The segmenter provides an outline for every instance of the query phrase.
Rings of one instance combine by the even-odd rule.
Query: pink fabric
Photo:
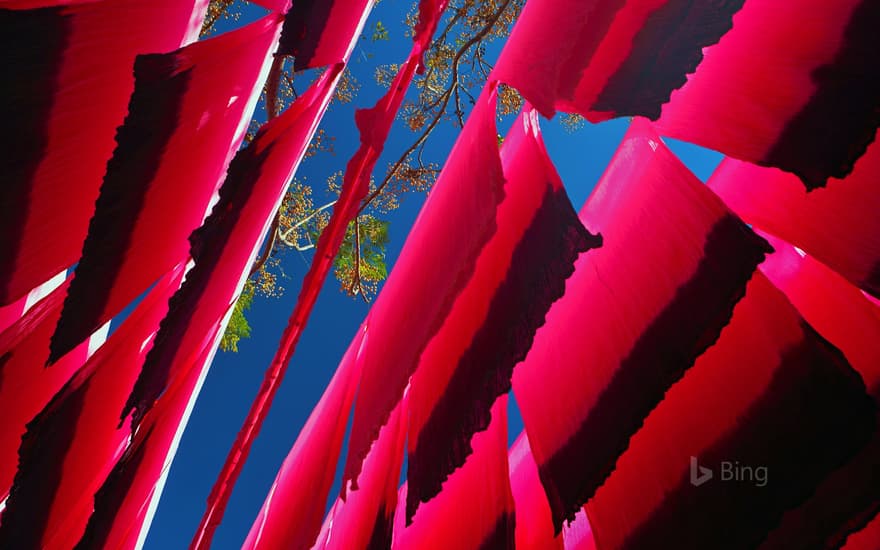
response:
[[[844,178],[874,138],[880,119],[879,101],[880,69],[875,61],[877,27],[880,22],[880,7],[871,0],[819,0],[773,1],[749,0],[735,17],[733,30],[704,52],[704,60],[682,88],[673,93],[658,122],[659,133],[722,152],[726,155],[758,164],[777,167],[800,176],[807,188],[823,187],[828,178]]]
[[[66,270],[59,273],[51,279],[33,289],[24,296],[9,305],[0,307],[0,333],[1,333],[23,316],[34,304],[46,296],[65,281]]]
[[[305,69],[325,66],[347,61],[367,17],[373,6],[372,0],[295,0],[287,13],[279,47],[278,55],[294,55],[294,67],[297,71]],[[271,7],[280,8],[283,2],[276,0],[262,0],[258,3]]]
[[[51,18],[44,9],[42,22],[32,24],[22,38],[23,52],[32,60],[35,51],[46,53],[46,64],[16,66],[22,88],[32,79],[36,84],[35,93],[46,94],[45,103],[35,106],[31,92],[20,97],[8,108],[22,114],[20,131],[46,146],[33,151],[21,144],[8,159],[17,163],[11,172],[22,179],[18,180],[3,168],[7,177],[0,192],[0,233],[11,240],[0,248],[0,304],[8,304],[78,260],[108,160],[113,156],[115,130],[123,123],[134,84],[132,68],[136,54],[168,52],[196,39],[208,0],[159,0],[147,3],[137,0],[69,1],[27,0],[2,3],[5,10],[59,6]],[[31,173],[18,173],[21,163],[31,163]],[[22,20],[35,12],[24,11],[10,16]],[[14,125],[6,130],[15,134]]]
[[[426,502],[440,491],[442,482],[466,460],[473,434],[489,426],[489,410],[497,398],[510,390],[510,379],[515,365],[525,358],[536,330],[543,324],[548,309],[564,292],[566,278],[572,274],[578,254],[601,245],[601,238],[590,234],[583,228],[543,145],[536,111],[527,106],[504,140],[500,153],[505,180],[504,197],[495,214],[495,231],[479,253],[472,276],[462,289],[439,329],[424,349],[412,379],[412,400],[409,429],[407,514],[410,520],[420,502]]]
[[[529,446],[527,434],[523,431],[510,449],[508,458],[510,471],[510,483],[516,511],[515,540],[517,548],[532,550],[563,550],[563,536],[555,536],[549,505],[538,475],[538,470]],[[563,531],[567,535],[569,531]]]
[[[364,336],[363,328],[359,330],[322,397],[314,409],[281,467],[243,546],[247,550],[262,548],[309,548],[313,544],[320,529],[324,506],[334,478],[335,465],[338,461],[360,373],[357,358]]]
[[[745,290],[745,285],[769,248],[740,221],[669,151],[646,121],[637,118],[579,216],[587,228],[602,235],[603,246],[578,258],[574,273],[566,282],[565,295],[551,307],[525,361],[514,371],[513,386],[558,532],[564,519],[571,519],[614,468],[615,461],[647,415],[668,389],[716,339]]]
[[[717,42],[730,28],[744,0],[722,0],[710,2],[697,2],[677,0],[528,0],[495,66],[492,77],[511,85],[548,117],[558,110],[580,113],[595,122],[618,116],[640,115],[656,119],[672,91],[684,84],[687,74],[693,72],[702,58],[701,49]]]
[[[372,307],[366,323],[369,336],[362,349],[363,373],[355,410],[344,479],[356,483],[361,464],[378,432],[401,397],[425,346],[442,324],[458,294],[472,275],[478,255],[494,231],[497,205],[503,197],[503,178],[495,125],[495,94],[491,92],[480,97],[450,154],[446,164],[413,227],[392,272]],[[436,265],[448,266],[442,270],[434,269]]]
[[[838,272],[854,284],[880,298],[880,183],[880,144],[876,144],[860,161],[852,174],[843,180],[832,180],[826,188],[806,192],[796,177],[779,170],[759,167],[748,163],[731,159],[724,160],[707,184],[736,212],[746,221],[797,246]]]
[[[94,508],[85,530],[76,548],[80,550],[95,548],[111,548],[123,550],[133,550],[144,529],[149,527],[145,522],[152,501],[158,498],[157,490],[159,482],[168,472],[171,465],[172,451],[176,447],[182,425],[194,403],[194,395],[206,375],[219,341],[220,333],[215,332],[210,345],[191,358],[193,365],[185,370],[187,376],[178,378],[146,416],[133,439],[94,497]]]
[[[824,477],[863,448],[874,428],[875,409],[860,380],[840,352],[825,341],[804,322],[784,296],[761,273],[756,273],[718,341],[699,358],[681,381],[670,388],[661,404],[648,416],[617,463],[615,471],[585,507],[599,548],[612,550],[621,548],[640,549],[656,546],[679,548],[755,548],[778,522],[783,512],[807,499]],[[766,468],[766,476],[755,468]]]
[[[514,549],[514,523],[515,507],[510,485],[507,458],[507,397],[503,396],[493,405],[489,429],[475,435],[473,441],[473,453],[462,468],[453,473],[444,485],[443,491],[434,499],[420,507],[411,525],[405,527],[405,494],[400,495],[394,521],[394,535],[393,548],[403,550],[419,550],[427,548],[496,549]],[[401,493],[407,492],[405,485]]]
[[[90,349],[94,350],[101,342],[102,334],[96,334],[60,359],[50,368],[45,367],[50,337],[60,314],[62,302],[69,282],[65,282],[29,309],[27,313],[0,335],[0,415],[2,415],[4,428],[0,432],[0,496],[5,496],[12,483],[18,464],[18,449],[27,424],[42,410],[71,377],[82,367],[89,355]]]
[[[216,192],[228,163],[240,143],[258,97],[279,32],[280,15],[269,15],[251,25],[186,47],[168,55],[139,57],[135,69],[138,84],[132,97],[129,114],[117,137],[118,147],[109,163],[95,213],[52,345],[54,359],[81,340],[82,336],[117,313],[189,251],[187,236],[203,222],[211,196]]]
[[[405,397],[392,413],[365,461],[359,489],[348,493],[345,501],[339,500],[335,503],[327,520],[332,524],[332,537],[327,533],[313,546],[313,550],[345,550],[359,548],[391,548],[393,523],[398,496],[398,482],[403,459],[406,430],[407,399]]]
[[[880,403],[880,314],[880,308],[866,299],[862,293],[833,271],[809,256],[803,256],[789,243],[767,236],[776,251],[761,265],[761,271],[784,293],[807,322],[841,351],[862,377],[869,393]],[[847,534],[862,527],[880,506],[880,497],[875,489],[880,486],[880,429],[875,428],[871,443],[845,465],[829,475],[804,504],[784,516],[781,523],[762,544],[762,550],[783,550],[789,548],[837,547]]]
[[[136,378],[147,349],[146,343],[152,338],[168,308],[168,300],[179,285],[183,272],[183,264],[164,277],[108,341],[63,387],[27,427],[19,452],[18,471],[0,525],[0,545],[7,547],[70,548],[79,540],[92,509],[93,496],[125,448],[131,433],[129,426],[120,426],[117,416]]]
[[[584,510],[581,510],[576,513],[574,521],[565,524],[563,528],[564,550],[596,550],[597,548],[589,520]]]

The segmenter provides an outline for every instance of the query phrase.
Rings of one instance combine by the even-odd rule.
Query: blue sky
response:
[[[290,252],[286,257],[284,268],[291,278],[283,282],[286,291],[280,299],[257,298],[249,315],[253,337],[240,343],[240,353],[218,353],[183,437],[145,546],[150,549],[186,548],[198,524],[213,483],[270,362],[297,295],[310,256]],[[353,299],[341,293],[337,282],[331,278],[327,281],[271,410],[241,475],[223,521],[216,534],[213,549],[239,548],[265,497],[279,467],[324,388],[369,307],[359,299]],[[366,33],[381,19],[392,38],[386,42],[361,41],[353,56],[351,69],[362,87],[353,104],[333,106],[321,125],[335,139],[335,154],[321,154],[303,163],[297,177],[322,188],[327,175],[343,168],[360,141],[353,122],[354,108],[371,106],[383,92],[372,80],[376,64],[401,63],[409,49],[409,40],[403,37],[403,19],[413,0],[382,0],[371,14]],[[600,177],[627,128],[628,121],[624,119],[586,126],[575,133],[567,133],[557,122],[541,120],[546,145],[576,209],[580,207]],[[390,215],[390,241],[386,263],[391,268],[424,200],[424,194],[407,195],[401,207]],[[674,152],[704,181],[721,159],[721,155],[692,145],[666,140]],[[458,133],[451,125],[440,125],[432,137],[426,157],[441,164]],[[415,135],[398,123],[393,130],[379,165],[380,171],[415,139]],[[523,427],[518,414],[512,409],[509,429],[511,442]],[[238,22],[222,24],[225,30],[246,23],[251,13]],[[512,119],[499,123],[499,132],[504,134]],[[497,56],[499,43],[489,53]],[[324,203],[318,194],[316,205]]]

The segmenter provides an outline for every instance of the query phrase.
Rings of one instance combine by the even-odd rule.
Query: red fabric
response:
[[[262,548],[308,548],[313,544],[320,529],[324,506],[334,478],[335,465],[338,461],[360,373],[357,358],[364,336],[363,328],[359,330],[322,397],[314,409],[281,467],[243,546],[247,550]]]
[[[578,254],[601,245],[601,240],[584,229],[545,150],[540,134],[537,112],[528,106],[514,123],[501,148],[505,196],[495,214],[495,231],[479,253],[472,276],[460,292],[441,326],[424,349],[412,379],[412,399],[409,432],[407,519],[411,518],[420,502],[426,502],[440,491],[442,482],[466,460],[473,434],[489,426],[489,410],[497,397],[508,392],[514,366],[525,358],[535,333],[553,302],[563,295],[566,278],[572,274]]]
[[[501,396],[493,406],[491,413],[492,420],[488,429],[475,435],[473,441],[473,452],[463,467],[452,474],[437,497],[420,507],[411,525],[405,526],[405,500],[406,485],[402,488],[394,520],[394,535],[393,548],[403,550],[419,550],[428,548],[493,549],[514,549],[515,506],[511,490],[507,459],[507,396]]]
[[[203,382],[219,343],[220,331],[214,334],[210,345],[191,358],[192,365],[185,369],[186,375],[178,378],[146,416],[131,442],[94,497],[94,508],[82,537],[75,548],[81,550],[97,548],[134,549],[149,525],[146,521],[152,514],[168,471],[185,423],[194,404],[194,398]]]
[[[65,282],[29,309],[27,313],[0,335],[0,410],[4,427],[0,432],[0,496],[4,496],[10,487],[17,468],[19,446],[27,425],[49,402],[52,398],[83,365],[91,352],[102,343],[105,331],[100,331],[60,359],[50,368],[45,368],[50,336],[60,315],[62,302],[69,283]]]
[[[563,528],[564,550],[597,550],[596,544],[588,518],[583,509],[576,513],[574,521],[565,524]]]
[[[686,75],[694,71],[702,58],[701,48],[712,45],[731,28],[733,18],[745,0],[717,0],[710,2],[695,2],[688,0],[530,0],[526,4],[494,69],[493,77],[514,87],[546,116],[552,116],[556,110],[580,113],[595,122],[618,116],[645,116],[656,119],[672,91],[685,83]]]
[[[347,62],[373,5],[373,0],[295,0],[287,13],[277,55],[294,55],[294,67],[295,71],[335,64],[343,61]],[[281,7],[281,2],[263,0],[259,3],[272,7]]]
[[[106,167],[114,149],[116,128],[123,123],[134,82],[132,67],[137,54],[170,51],[196,39],[208,0],[160,0],[146,3],[139,0],[69,1],[5,1],[0,12],[4,73],[15,74],[15,86],[5,86],[0,94],[5,131],[0,139],[0,173],[4,173],[4,183],[0,188],[0,233],[5,237],[0,252],[0,304],[8,304],[78,260]],[[24,9],[54,7],[40,10]]]
[[[861,375],[870,394],[880,403],[880,317],[880,308],[866,299],[862,293],[837,274],[811,257],[802,255],[792,246],[778,239],[767,236],[776,251],[761,266],[761,271],[784,293],[807,322],[844,353],[850,363]],[[837,548],[849,533],[862,527],[880,508],[880,430],[875,429],[871,443],[843,467],[829,475],[805,503],[785,515],[781,523],[761,546],[763,550],[795,548]]]
[[[198,548],[210,544],[210,535],[202,536],[203,529],[219,521],[252,444],[266,416],[325,280],[343,240],[349,224],[355,219],[362,201],[369,191],[369,178],[413,75],[416,59],[421,57],[421,45],[416,43],[407,62],[397,76],[393,86],[372,109],[356,111],[356,122],[361,133],[361,146],[348,165],[341,192],[328,225],[321,233],[312,262],[304,278],[297,301],[272,362],[267,369],[263,382],[214,486],[201,527],[193,542]],[[435,12],[429,26],[433,29],[441,13]],[[338,9],[333,3],[332,10]]]
[[[522,432],[509,451],[510,483],[516,511],[515,540],[517,548],[532,550],[563,550],[563,537],[555,535],[549,505],[538,475],[538,470],[529,446],[527,434]]]
[[[137,296],[188,252],[187,236],[201,224],[230,159],[240,143],[257,100],[278,35],[281,16],[271,14],[249,26],[188,46],[171,54],[140,56],[135,63],[136,87],[129,106],[129,113],[117,136],[117,148],[107,166],[107,170],[77,269],[52,344],[52,359],[57,358]]]
[[[880,298],[880,182],[880,143],[871,147],[850,176],[842,180],[833,180],[826,188],[805,192],[797,177],[775,169],[770,169],[731,159],[725,159],[709,180],[708,185],[744,220],[797,246],[849,279],[854,284]]]
[[[9,305],[0,307],[0,333],[1,333],[23,316],[34,304],[46,296],[65,281],[66,270],[59,273],[54,277],[33,289],[25,295]]]
[[[203,349],[240,291],[249,268],[258,252],[262,240],[332,96],[341,66],[325,73],[280,116],[264,126],[249,146],[239,152],[231,163],[217,203],[203,225],[190,236],[191,255],[195,262],[179,292],[172,299],[171,308],[145,361],[142,373],[123,414],[133,408],[135,425],[164,390],[171,378],[179,374],[181,363],[198,350]]]
[[[387,424],[382,428],[380,435],[365,461],[359,489],[348,493],[345,501],[337,500],[327,518],[332,526],[332,537],[328,529],[312,548],[316,550],[382,549],[391,548],[393,523],[398,496],[398,483],[404,453],[407,401],[406,396],[393,411]]]
[[[92,497],[124,450],[132,431],[126,426],[120,426],[116,417],[135,380],[149,343],[168,308],[168,299],[178,287],[183,273],[183,264],[163,278],[109,340],[64,386],[26,428],[19,451],[18,471],[0,525],[0,546],[22,548],[71,548],[81,536],[92,509]]]
[[[673,93],[670,102],[665,105],[657,127],[661,134],[689,141],[753,163],[777,167],[800,176],[807,188],[822,187],[829,177],[844,178],[874,138],[880,119],[880,66],[876,63],[877,29],[880,24],[880,5],[871,0],[822,0],[772,1],[749,0],[734,20],[733,30],[704,52],[704,60],[683,88]]]
[[[847,539],[846,543],[841,550],[875,550],[877,545],[877,541],[880,540],[880,514],[871,521],[867,527],[852,535]]]
[[[344,479],[355,486],[360,466],[379,430],[401,397],[425,346],[442,324],[454,301],[472,274],[480,251],[494,232],[497,205],[503,197],[503,178],[495,125],[495,92],[488,92],[479,98],[414,226],[388,279],[372,307],[366,322],[368,335],[362,351],[363,373],[355,410]],[[434,269],[436,265],[446,266],[443,270]]]
[[[647,122],[637,118],[579,216],[587,228],[602,234],[604,246],[581,257],[566,284],[564,297],[552,305],[525,361],[514,371],[513,386],[553,513],[556,530],[582,506],[613,469],[616,458],[626,449],[628,440],[667,390],[717,337],[727,322],[751,275],[769,247],[740,221],[668,150]]]
[[[875,405],[842,354],[805,323],[784,296],[761,273],[756,273],[719,339],[667,393],[662,403],[648,416],[617,464],[613,474],[585,506],[599,548],[756,548],[785,511],[807,499],[822,479],[864,447],[874,428]],[[766,468],[766,476],[754,468]],[[730,479],[735,467],[737,479]]]

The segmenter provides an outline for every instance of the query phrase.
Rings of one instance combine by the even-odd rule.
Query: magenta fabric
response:
[[[664,107],[657,127],[661,134],[692,142],[753,163],[780,168],[797,175],[808,189],[824,186],[829,178],[844,178],[875,137],[880,120],[880,67],[876,62],[877,41],[876,30],[880,24],[880,5],[871,0],[798,0],[772,1],[748,0],[735,18],[733,29],[704,52],[704,61]]]
[[[770,247],[735,216],[668,150],[646,120],[636,118],[579,217],[587,228],[602,235],[604,246],[581,256],[566,284],[564,297],[552,305],[525,361],[514,371],[513,386],[558,532],[564,519],[571,519],[614,468],[614,464],[646,416],[703,351],[715,341],[744,292],[746,283]]]
[[[507,458],[507,396],[502,396],[493,404],[489,429],[474,435],[473,451],[462,468],[455,471],[444,485],[443,491],[435,498],[419,507],[411,525],[405,525],[406,484],[401,490],[395,515],[393,548],[403,550],[420,550],[426,548],[499,549],[513,549],[515,542],[515,506],[510,486]]]
[[[597,550],[597,548],[590,523],[585,511],[581,510],[576,513],[574,520],[566,523],[563,527],[562,535],[564,540],[564,550]]]
[[[0,497],[7,495],[18,465],[18,450],[27,425],[50,401],[53,397],[83,365],[92,351],[100,345],[104,332],[100,331],[65,355],[50,368],[45,368],[45,362],[49,352],[49,340],[60,313],[68,282],[62,284],[33,306],[23,316],[0,335],[0,413],[3,419],[3,428],[0,432]]]
[[[880,311],[879,307],[869,301],[861,292],[832,270],[777,238],[766,236],[776,251],[761,266],[761,271],[783,292],[806,321],[832,344],[842,351],[853,368],[861,375],[869,393],[880,404]],[[797,548],[838,548],[848,535],[864,526],[880,507],[880,430],[876,426],[871,442],[855,457],[827,477],[805,503],[785,514],[780,524],[761,545],[762,550]]]
[[[43,298],[65,281],[66,269],[43,284],[39,285],[23,296],[11,304],[4,306],[0,306],[0,334],[17,321],[37,302]]]
[[[669,100],[671,92],[685,83],[686,75],[693,72],[702,59],[702,49],[716,43],[731,27],[745,0],[718,0],[710,2],[695,2],[688,0],[528,0],[494,69],[492,76],[514,87],[546,116],[551,116],[558,110],[578,113],[595,122],[618,116],[644,116],[654,119],[659,117],[662,104]]]
[[[852,174],[843,180],[832,180],[826,188],[806,192],[796,177],[779,170],[760,167],[741,161],[726,158],[708,181],[709,186],[724,200],[726,204],[746,221],[797,246],[876,297],[880,297],[880,214],[880,183],[880,144],[871,147],[857,164]]]
[[[0,253],[0,305],[9,304],[48,279],[78,261],[108,160],[113,155],[115,131],[123,123],[134,84],[132,69],[136,55],[168,52],[196,39],[208,0],[159,0],[147,3],[137,0],[72,1],[68,0],[5,1],[0,8],[0,33],[3,37],[3,71],[14,85],[4,86],[0,94],[4,131],[0,137],[0,173],[5,175],[0,191],[0,235],[4,235]]]
[[[296,71],[335,64],[347,60],[373,6],[372,0],[295,0],[286,15],[278,51],[278,55],[292,55],[294,59],[294,67]],[[280,8],[282,2],[261,0],[262,4]]]
[[[192,359],[194,366],[186,370],[186,376],[176,380],[146,416],[132,440],[94,497],[94,505],[85,530],[75,548],[79,550],[102,548],[134,549],[143,529],[147,527],[145,520],[152,501],[159,497],[156,493],[161,478],[167,474],[171,464],[172,453],[181,434],[181,428],[194,404],[194,399],[211,363],[221,335],[219,331],[214,334],[213,342]]]
[[[517,548],[532,550],[561,550],[570,546],[564,546],[563,536],[555,535],[549,504],[539,477],[537,466],[529,446],[527,434],[522,432],[511,447],[508,456],[511,488],[516,510],[515,540]],[[563,531],[566,536],[569,531]]]
[[[392,547],[393,524],[398,497],[398,481],[403,460],[406,435],[406,417],[408,400],[405,396],[392,413],[365,461],[358,490],[348,491],[344,501],[340,498],[334,503],[324,525],[332,525],[332,537],[330,529],[323,529],[320,537],[312,549],[319,550],[379,549]]]
[[[685,548],[755,548],[779,521],[784,511],[802,503],[827,475],[857,454],[868,442],[875,427],[875,405],[842,353],[817,334],[798,314],[785,297],[761,273],[756,273],[717,342],[707,350],[679,382],[670,388],[661,404],[645,419],[611,476],[585,506],[599,549]],[[766,467],[766,477],[754,468]],[[738,480],[728,479],[736,468]],[[727,477],[722,462],[729,461]]]
[[[129,105],[129,113],[117,136],[117,148],[110,160],[80,260],[51,347],[53,361],[144,291],[188,251],[187,236],[203,222],[210,199],[217,190],[226,167],[242,139],[259,94],[279,32],[280,15],[270,15],[238,30],[196,43],[169,54],[141,55],[135,63],[136,86]]]
[[[601,237],[590,234],[582,225],[544,148],[536,111],[527,106],[505,138],[500,153],[504,179],[504,198],[495,212],[494,232],[479,252],[471,278],[464,285],[439,328],[423,350],[412,379],[412,396],[408,442],[408,470],[407,519],[411,520],[420,502],[426,502],[440,492],[442,482],[466,460],[473,434],[487,428],[490,422],[489,411],[496,399],[510,390],[510,381],[514,366],[525,358],[536,330],[544,323],[546,314],[552,303],[561,297],[579,254],[601,245]]]
[[[148,348],[145,344],[152,338],[168,308],[168,299],[178,287],[183,274],[183,263],[160,281],[125,322],[80,370],[76,372],[45,408],[29,422],[20,446],[18,469],[0,524],[0,546],[11,548],[70,548],[77,542],[85,527],[93,505],[93,496],[127,445],[131,432],[127,425],[120,426],[116,414],[126,399]]]
[[[336,472],[333,467],[338,461],[360,374],[357,358],[364,338],[364,331],[361,327],[335,373],[282,465],[243,546],[247,550],[265,548],[310,548],[315,541],[320,530],[324,507]]]

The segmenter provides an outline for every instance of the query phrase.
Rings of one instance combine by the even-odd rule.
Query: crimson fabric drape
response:
[[[713,174],[708,183],[727,205],[746,221],[797,246],[876,297],[880,297],[880,186],[880,144],[874,144],[857,164],[852,174],[843,180],[832,180],[826,188],[806,192],[796,177],[779,170],[760,167],[732,159],[725,159]]]
[[[489,426],[489,410],[497,397],[508,392],[514,365],[525,358],[535,333],[553,302],[562,296],[566,278],[572,274],[578,254],[601,245],[601,238],[590,234],[581,223],[546,152],[541,138],[537,112],[527,106],[505,138],[500,151],[505,195],[495,213],[495,230],[477,257],[473,273],[460,291],[442,324],[423,351],[412,379],[412,397],[409,429],[407,519],[411,520],[420,502],[426,502],[440,491],[442,482],[466,460],[473,434]]]
[[[197,43],[168,54],[140,55],[135,62],[135,85],[126,119],[116,135],[117,147],[110,159],[77,269],[52,341],[50,361],[54,361],[95,328],[121,310],[188,251],[187,237],[204,219],[208,205],[233,154],[242,139],[268,69],[269,56],[277,40],[281,16],[273,14],[243,28]]]
[[[355,42],[351,39],[359,36],[373,5],[372,0],[295,0],[286,15],[278,51],[278,55],[294,55],[294,70],[299,71],[304,69],[331,65],[348,59]],[[280,3],[260,1],[267,5]]]
[[[404,397],[392,413],[365,460],[358,490],[348,492],[344,501],[339,497],[324,522],[333,528],[323,529],[317,543],[311,547],[315,550],[340,550],[359,549],[378,550],[391,548],[394,517],[398,498],[398,481],[403,460],[406,429],[407,397]]]
[[[645,420],[610,477],[585,506],[599,549],[682,548],[687,549],[756,547],[779,521],[784,511],[805,501],[827,475],[853,457],[867,443],[875,427],[876,406],[843,354],[808,325],[781,293],[760,273],[756,273],[717,342],[699,358],[682,380],[670,388],[663,401]]]
[[[142,547],[147,519],[152,517],[162,485],[171,465],[171,461],[182,434],[181,427],[187,420],[211,362],[221,334],[218,330],[212,343],[192,358],[193,366],[186,370],[186,376],[176,380],[145,417],[130,444],[94,496],[94,506],[81,539],[75,546],[76,550],[95,550],[108,548],[131,549]]]
[[[237,295],[264,236],[332,95],[340,67],[325,73],[280,116],[264,126],[249,145],[237,153],[231,164],[219,193],[219,200],[202,226],[190,236],[190,254],[195,262],[179,292],[173,296],[169,313],[163,321],[123,415],[133,409],[135,424],[164,390],[170,378],[178,374],[180,362],[206,345]]]
[[[575,514],[574,520],[563,525],[562,533],[565,550],[596,550],[597,548],[590,523],[585,511],[582,509]]]
[[[36,287],[16,301],[5,306],[0,306],[0,334],[4,331],[18,320],[37,302],[46,296],[66,280],[66,269],[44,283]]]
[[[853,367],[862,377],[869,393],[880,404],[880,312],[880,308],[866,299],[864,295],[839,275],[809,256],[804,255],[791,245],[771,236],[766,236],[776,251],[761,266],[761,271],[785,294],[805,320],[832,344],[839,348]],[[838,548],[848,534],[864,526],[880,507],[880,429],[875,428],[871,441],[862,451],[843,466],[828,476],[804,504],[784,515],[780,524],[761,545],[762,550],[794,548]]]
[[[586,227],[603,235],[604,246],[581,257],[566,284],[564,297],[552,305],[525,361],[514,371],[513,386],[552,510],[556,530],[586,502],[613,469],[616,458],[626,449],[628,440],[668,389],[718,337],[752,274],[770,247],[738,219],[668,150],[646,120],[636,118],[605,173],[579,215]]]
[[[747,0],[734,20],[734,26],[718,43],[704,50],[704,60],[682,88],[672,94],[670,102],[664,106],[657,128],[661,134],[692,142],[753,163],[780,168],[799,176],[808,189],[824,186],[828,178],[846,177],[873,139],[880,121],[880,66],[875,62],[879,45],[876,30],[880,24],[880,4],[872,0],[783,0],[775,1]]]
[[[515,530],[516,548],[535,550],[562,550],[564,546],[563,537],[555,534],[549,505],[538,475],[538,470],[528,442],[527,434],[522,432],[511,447],[508,455],[511,488],[517,514]]]
[[[401,490],[395,515],[393,548],[403,550],[418,550],[426,548],[497,549],[513,549],[515,542],[515,506],[510,486],[507,458],[507,395],[500,397],[492,407],[490,424],[487,430],[476,434],[473,439],[473,452],[462,467],[454,472],[445,483],[443,491],[435,498],[421,506],[410,525],[405,525],[406,484]]]
[[[68,0],[5,1],[0,8],[0,70],[8,80],[0,90],[0,117],[4,122],[4,130],[0,136],[0,171],[4,178],[0,191],[0,305],[10,303],[59,272],[76,263],[85,238],[108,160],[113,155],[115,129],[122,124],[134,85],[132,69],[136,55],[171,51],[196,39],[208,0],[158,0],[146,3],[139,0],[72,1]]]
[[[880,516],[875,516],[873,520],[862,530],[852,535],[847,539],[846,544],[841,548],[844,550],[873,550],[876,546],[877,539],[880,539]]]
[[[243,546],[247,550],[262,548],[310,548],[320,531],[323,512],[341,450],[360,373],[357,357],[364,337],[364,329],[360,328],[338,368],[282,465]]]
[[[3,428],[0,432],[0,496],[5,496],[11,485],[17,468],[18,458],[17,452],[27,425],[50,401],[53,397],[84,364],[91,353],[100,346],[106,333],[106,326],[60,359],[50,368],[43,367],[49,352],[49,341],[60,314],[68,282],[64,282],[35,304],[16,322],[0,335],[0,415],[3,419]]]
[[[595,122],[618,116],[644,116],[656,119],[660,114],[661,105],[669,100],[671,92],[685,83],[686,75],[693,72],[702,59],[702,49],[715,43],[733,26],[733,19],[746,0],[721,0],[695,2],[691,0],[528,0],[497,62],[492,76],[514,87],[546,116],[551,116],[558,110],[578,113]]]
[[[120,426],[116,415],[127,397],[139,371],[149,343],[168,308],[168,300],[179,285],[183,272],[182,264],[156,284],[135,311],[96,353],[58,392],[47,406],[28,423],[26,433],[22,435],[17,473],[0,522],[0,546],[11,548],[70,548],[76,543],[83,531],[92,509],[92,497],[125,448],[131,433],[129,426]]]

